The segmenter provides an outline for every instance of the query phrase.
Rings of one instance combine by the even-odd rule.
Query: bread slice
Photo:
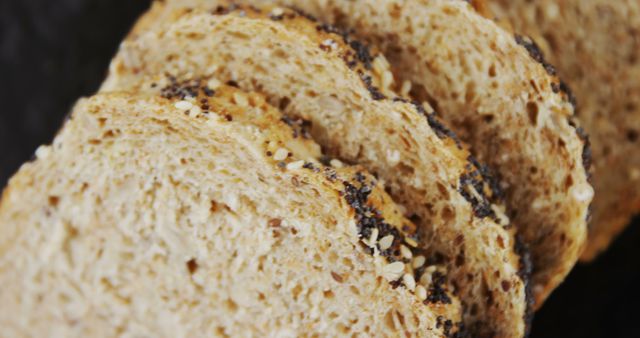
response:
[[[329,155],[348,163],[359,163],[383,180],[388,191],[419,225],[420,242],[429,243],[428,252],[438,256],[449,271],[448,275],[463,303],[467,328],[479,335],[522,336],[526,330],[529,314],[526,287],[526,270],[514,248],[516,244],[505,216],[489,202],[493,194],[489,183],[483,181],[484,169],[477,166],[451,133],[439,123],[430,109],[398,97],[389,89],[392,78],[381,56],[371,55],[363,45],[345,35],[339,35],[334,27],[313,21],[290,10],[279,8],[219,7],[211,11],[169,15],[163,24],[146,33],[135,34],[123,44],[111,67],[110,75],[102,87],[102,91],[122,89],[150,90],[144,83],[155,82],[162,85],[165,72],[179,79],[213,76],[223,83],[229,81],[246,90],[257,90],[266,94],[270,101],[292,116],[309,121],[310,133]]]
[[[471,145],[474,155],[495,170],[505,191],[508,211],[526,243],[530,245],[534,262],[534,290],[537,306],[541,305],[550,292],[561,282],[574,265],[586,241],[588,208],[593,195],[585,165],[589,152],[585,139],[581,138],[569,118],[573,115],[572,98],[565,85],[549,72],[551,68],[538,62],[529,42],[513,36],[475,11],[474,7],[485,13],[483,1],[475,1],[472,6],[464,1],[436,0],[374,0],[340,1],[277,0],[271,2],[291,6],[346,29],[353,29],[356,36],[378,46],[387,56],[398,79],[396,86],[408,88],[413,81],[412,92],[415,98],[429,101],[460,137]],[[167,21],[173,12],[162,8],[191,7],[214,8],[224,0],[185,0],[156,4],[134,29],[132,36]],[[254,0],[247,3],[260,4],[266,2]]]
[[[278,112],[257,95],[226,87],[213,91],[194,81],[167,89],[164,97],[124,93],[103,94],[80,101],[52,145],[39,148],[35,162],[25,164],[10,182],[0,205],[0,320],[4,335],[12,337],[103,337],[128,336],[181,337],[220,336],[342,336],[346,335],[440,337],[459,334],[460,306],[442,281],[443,267],[432,265],[422,250],[413,246],[416,227],[404,217],[375,180],[361,168],[333,169],[316,162],[320,147],[288,127]],[[174,94],[188,91],[199,97],[182,100]]]
[[[582,256],[583,260],[590,260],[607,247],[610,242],[629,222],[631,216],[640,210],[640,75],[640,64],[638,53],[640,46],[638,35],[640,28],[640,2],[631,0],[614,1],[598,0],[579,1],[575,0],[560,1],[548,0],[531,2],[518,0],[514,1],[491,0],[489,4],[498,19],[507,21],[515,31],[532,36],[550,61],[571,87],[578,98],[578,117],[582,125],[591,137],[592,148],[596,177],[594,184],[596,194],[594,199],[592,224],[587,247]]]

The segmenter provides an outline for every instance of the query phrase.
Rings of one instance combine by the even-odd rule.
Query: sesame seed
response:
[[[380,231],[376,228],[374,228],[371,233],[371,235],[369,239],[369,243],[368,246],[371,247],[375,247],[375,244],[378,238],[379,232]]]
[[[432,274],[430,273],[426,273],[426,272],[422,274],[419,281],[420,285],[424,286],[425,287],[429,287],[432,282]]]
[[[273,16],[280,16],[284,14],[284,10],[281,8],[277,7],[273,9],[270,14]]]
[[[416,286],[416,283],[414,278],[412,274],[406,273],[403,276],[403,282],[407,288],[408,289],[411,291],[415,290]]]
[[[288,156],[289,151],[288,150],[283,148],[278,148],[280,149],[277,149],[273,157],[275,161],[281,161],[287,158]]]
[[[574,187],[572,193],[574,198],[578,201],[583,202],[591,200],[594,194],[593,188],[589,185],[585,185],[581,187]]]
[[[382,84],[382,88],[385,89],[389,88],[392,84],[394,79],[392,73],[389,71],[384,71],[381,78]]]
[[[345,167],[344,166],[344,165],[340,160],[336,159],[332,159],[330,162],[330,164],[332,167],[337,169]]]
[[[201,108],[197,106],[193,106],[190,110],[189,112],[189,116],[192,117],[196,117],[202,113],[202,112]]]
[[[424,286],[420,285],[418,285],[415,290],[415,293],[419,300],[422,301],[426,299],[427,297],[427,292]]]
[[[402,85],[400,91],[401,96],[405,97],[409,95],[410,92],[412,87],[412,83],[410,81],[406,80],[402,83]]]
[[[401,255],[405,258],[410,260],[412,257],[413,256],[411,251],[407,246],[403,245],[401,245],[400,248]]]
[[[409,237],[405,237],[405,242],[410,246],[414,248],[418,247],[418,243],[413,239]]]
[[[220,87],[221,86],[221,82],[218,79],[214,78],[210,78],[207,83],[207,87],[214,90]]]
[[[375,58],[372,64],[373,69],[376,74],[380,75],[382,74],[388,69],[389,65],[387,61],[384,57],[383,55],[379,55],[379,56]]]
[[[296,170],[302,168],[305,162],[303,161],[305,160],[297,160],[299,161],[292,162],[288,164],[287,164],[286,168],[289,170]]]
[[[382,269],[382,268],[384,265],[385,261],[383,257],[381,256],[375,256],[374,261],[374,265],[375,265],[377,269]]]
[[[245,107],[249,105],[249,103],[247,97],[239,93],[234,93],[233,96],[234,102],[238,105],[242,107]]]
[[[385,265],[382,270],[382,274],[387,280],[392,281],[398,280],[403,275],[404,269],[404,264],[401,262],[393,262],[393,263]]]
[[[417,256],[413,259],[412,266],[415,269],[417,269],[421,267],[425,264],[426,260],[425,256],[421,255],[420,255],[418,256]]]
[[[395,165],[399,163],[400,161],[401,155],[399,151],[397,150],[388,150],[387,153],[387,158],[388,162],[392,165]]]
[[[39,159],[43,159],[48,157],[51,153],[51,147],[43,145],[39,147],[38,147],[35,153],[36,157]]]
[[[379,241],[379,246],[381,251],[384,251],[388,249],[392,246],[394,238],[394,236],[392,235],[388,235],[384,237]]]
[[[190,110],[193,106],[194,105],[190,102],[186,101],[179,101],[174,104],[175,108],[182,110]]]

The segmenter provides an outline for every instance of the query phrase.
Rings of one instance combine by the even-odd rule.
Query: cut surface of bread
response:
[[[169,13],[163,23],[148,31],[133,31],[112,63],[110,73],[101,90],[153,90],[149,83],[162,87],[167,85],[166,74],[177,79],[200,77],[223,83],[229,82],[244,89],[262,92],[288,115],[308,122],[309,132],[328,155],[349,163],[358,163],[380,178],[393,198],[404,206],[406,212],[418,225],[419,243],[428,243],[427,251],[447,268],[447,276],[463,305],[465,324],[468,330],[482,336],[518,337],[524,335],[530,315],[526,286],[528,266],[524,246],[517,244],[508,220],[499,208],[490,203],[494,195],[492,181],[485,181],[486,171],[473,160],[452,133],[439,122],[429,107],[396,96],[391,90],[393,79],[383,57],[370,54],[365,46],[343,34],[331,26],[316,22],[294,11],[282,8],[233,7],[215,7],[207,12],[192,10]]]
[[[4,335],[11,337],[103,337],[126,336],[182,337],[221,336],[387,336],[448,337],[459,336],[460,306],[443,281],[444,270],[414,244],[416,227],[402,215],[374,178],[358,167],[333,169],[316,162],[319,146],[287,126],[280,114],[259,96],[228,88],[213,90],[193,83],[165,89],[164,97],[124,93],[102,94],[80,101],[52,145],[39,148],[35,162],[25,164],[10,181],[0,205],[0,324]],[[188,91],[198,93],[198,100],[182,100],[174,94]]]
[[[573,115],[572,98],[565,85],[551,74],[548,66],[539,64],[529,42],[512,35],[473,9],[486,13],[483,1],[474,2],[472,7],[467,1],[433,0],[358,0],[354,1],[330,0],[277,0],[273,1],[244,1],[256,5],[268,2],[293,7],[344,29],[353,30],[355,35],[377,46],[387,57],[398,80],[395,86],[409,88],[416,99],[428,101],[455,132],[471,146],[473,154],[483,163],[487,163],[496,172],[505,194],[508,213],[531,249],[534,266],[533,281],[537,307],[541,304],[550,292],[561,282],[574,265],[583,249],[587,234],[588,209],[593,193],[585,166],[590,151],[569,118]],[[215,0],[186,0],[156,4],[134,29],[132,36],[165,22],[176,13],[165,8],[187,7],[203,7],[210,10],[225,1]]]
[[[489,4],[498,21],[508,22],[516,32],[529,35],[538,43],[544,54],[568,83],[578,99],[578,118],[590,136],[593,152],[595,194],[591,227],[587,246],[582,258],[589,261],[607,247],[611,241],[629,222],[631,217],[640,210],[640,95],[640,37],[640,2],[632,0],[612,1],[603,0],[531,1],[510,1],[490,0]]]

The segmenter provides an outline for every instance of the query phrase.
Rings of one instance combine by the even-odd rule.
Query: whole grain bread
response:
[[[416,228],[400,212],[373,177],[358,167],[336,169],[318,164],[319,146],[287,126],[280,113],[258,96],[223,87],[213,91],[197,80],[164,89],[163,96],[123,93],[101,94],[78,102],[70,118],[51,146],[40,147],[34,162],[28,163],[11,179],[0,204],[0,320],[4,337],[103,337],[128,336],[181,337],[226,336],[340,336],[356,334],[378,336],[452,337],[459,335],[460,305],[443,280],[444,269],[413,244]],[[186,91],[197,96],[181,97]]]
[[[513,229],[499,207],[491,204],[494,186],[485,180],[486,170],[473,159],[453,134],[440,123],[429,106],[410,102],[391,91],[394,80],[383,56],[370,54],[365,46],[332,26],[317,22],[298,12],[278,7],[262,8],[235,6],[227,7],[217,6],[205,12],[190,9],[164,13],[161,23],[148,30],[134,30],[112,63],[109,76],[101,90],[151,90],[149,83],[162,87],[173,81],[197,77],[215,78],[214,84],[228,82],[246,90],[256,90],[264,93],[273,104],[301,122],[292,124],[308,125],[310,133],[329,155],[348,163],[359,163],[381,179],[392,196],[418,224],[419,244],[428,243],[427,251],[447,268],[447,275],[463,304],[465,326],[477,336],[523,337],[530,321],[529,301],[526,286],[528,267],[526,249],[513,238]],[[164,5],[156,4],[156,10]]]
[[[596,193],[593,206],[593,217],[587,246],[582,256],[583,260],[590,260],[607,247],[613,238],[628,224],[631,217],[640,210],[640,88],[640,2],[632,0],[612,1],[601,0],[533,1],[512,1],[490,0],[489,4],[496,18],[518,32],[532,36],[544,53],[573,90],[578,99],[578,119],[591,137],[595,174],[594,186]]]
[[[388,59],[397,78],[396,87],[410,89],[414,98],[427,101],[459,136],[470,145],[472,153],[483,163],[487,163],[496,172],[505,193],[508,213],[527,244],[531,247],[534,266],[533,280],[536,305],[540,306],[549,293],[562,281],[577,261],[586,241],[588,210],[594,191],[588,182],[589,149],[587,141],[570,119],[573,115],[572,96],[565,85],[557,78],[548,64],[540,63],[539,54],[528,39],[513,35],[481,15],[487,12],[483,1],[420,0],[361,0],[353,1],[331,0],[279,0],[271,1],[249,0],[245,2],[257,5],[268,2],[291,6],[345,29],[354,31],[356,36],[380,48]],[[170,20],[176,7],[213,9],[225,0],[181,0],[158,3],[133,30],[133,35]]]

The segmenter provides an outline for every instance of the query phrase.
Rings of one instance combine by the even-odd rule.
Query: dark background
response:
[[[31,157],[38,145],[50,142],[68,110],[78,97],[89,95],[95,91],[106,74],[109,61],[119,43],[135,20],[148,6],[148,0],[0,0],[0,187],[18,169],[19,165]],[[637,219],[607,252],[591,265],[579,265],[536,315],[531,337],[640,337],[640,270],[640,220]]]

